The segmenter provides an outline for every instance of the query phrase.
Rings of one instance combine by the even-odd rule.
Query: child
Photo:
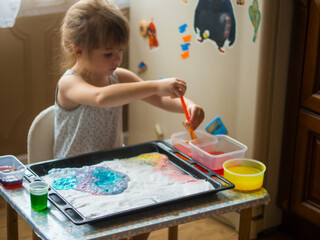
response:
[[[132,72],[118,67],[122,60],[123,49],[128,44],[129,32],[128,22],[117,7],[113,4],[104,0],[83,0],[74,4],[67,12],[61,28],[61,42],[65,57],[68,61],[67,66],[69,68],[57,83],[55,107],[55,134],[54,157],[58,158],[118,147],[122,145],[122,106],[136,100],[143,100],[153,105],[169,111],[183,113],[183,109],[179,98],[185,94],[186,88],[186,82],[176,78],[170,78],[159,80],[144,81]],[[196,129],[204,118],[204,113],[201,107],[186,99],[187,108],[192,118],[188,124],[191,128]]]
[[[116,6],[105,0],[83,0],[74,4],[67,12],[61,28],[61,43],[65,57],[67,70],[57,84],[55,104],[55,131],[54,158],[60,158],[90,152],[114,148],[122,146],[122,106],[137,100],[143,100],[155,106],[169,111],[183,113],[183,109],[179,98],[185,94],[186,88],[186,83],[180,79],[172,78],[144,81],[132,72],[118,67],[122,60],[123,49],[128,45],[129,35],[128,22]],[[203,120],[204,113],[201,107],[185,98],[191,120],[186,124],[195,130]],[[149,234],[141,234],[140,239],[146,239]]]

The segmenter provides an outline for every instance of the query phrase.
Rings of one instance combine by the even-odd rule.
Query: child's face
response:
[[[96,49],[94,49],[91,53],[89,58],[87,55],[83,55],[83,60],[86,61],[85,66],[90,71],[96,74],[101,75],[106,75],[108,76],[113,74],[117,67],[119,67],[122,61],[123,53],[124,48],[113,48],[107,49],[103,47],[100,48]]]

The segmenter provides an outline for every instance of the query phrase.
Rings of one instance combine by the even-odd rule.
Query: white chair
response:
[[[33,121],[31,125],[28,133],[27,146],[28,164],[46,160],[49,160],[53,158],[54,133],[54,104],[39,113]]]

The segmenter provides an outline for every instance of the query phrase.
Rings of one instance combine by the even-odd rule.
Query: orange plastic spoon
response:
[[[188,122],[190,121],[190,117],[187,110],[185,102],[183,97],[180,97],[180,98],[182,105],[186,118]],[[197,139],[196,138],[195,134],[193,130],[189,125],[188,128],[192,141],[193,139]]]

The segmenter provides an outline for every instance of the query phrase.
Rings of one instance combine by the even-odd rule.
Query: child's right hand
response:
[[[158,91],[158,95],[163,96],[169,96],[172,98],[178,98],[185,95],[186,89],[186,82],[183,81],[183,80],[175,78],[165,78],[167,79],[162,79],[155,81],[157,83]]]

